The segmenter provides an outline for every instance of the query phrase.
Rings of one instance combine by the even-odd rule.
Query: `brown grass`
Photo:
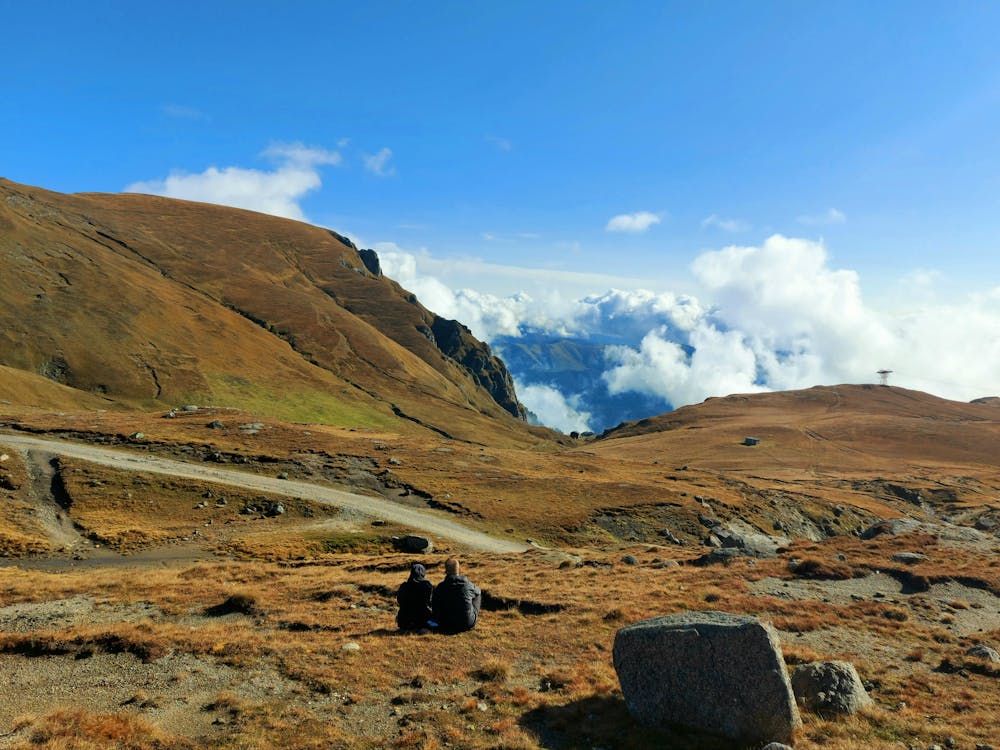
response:
[[[126,581],[116,569],[45,573],[0,569],[0,589],[6,601],[42,601],[87,592],[108,604],[147,601],[164,613],[154,620],[92,628],[80,627],[23,637],[5,635],[5,651],[27,653],[27,643],[46,658],[67,658],[84,650],[122,650],[155,665],[159,654],[176,651],[236,665],[271,663],[319,706],[336,704],[337,710],[313,708],[303,701],[279,708],[221,696],[218,708],[232,719],[217,747],[317,747],[373,747],[381,742],[403,746],[540,747],[540,737],[558,736],[566,746],[640,747],[680,740],[634,726],[623,706],[611,661],[611,644],[618,626],[636,619],[704,606],[706,595],[718,596],[714,609],[763,614],[780,626],[817,617],[825,628],[836,622],[880,635],[902,655],[924,648],[923,660],[906,662],[918,671],[904,675],[876,662],[859,666],[879,681],[873,695],[884,704],[906,703],[909,708],[831,724],[810,716],[795,746],[845,748],[871,746],[923,736],[923,714],[935,712],[937,731],[968,743],[988,737],[990,712],[1000,708],[1000,689],[995,678],[965,669],[960,642],[950,646],[955,671],[939,671],[926,645],[933,635],[912,618],[892,619],[904,606],[863,602],[843,606],[748,596],[745,583],[750,567],[653,569],[645,556],[637,566],[563,568],[540,555],[508,558],[486,555],[464,557],[466,573],[493,596],[564,604],[563,612],[536,615],[486,610],[475,631],[454,637],[395,635],[393,593],[409,558],[394,555],[342,556],[299,567],[248,561],[160,569]],[[797,644],[790,635],[783,647],[790,664],[836,656]],[[364,739],[362,715],[393,716],[379,742]],[[207,608],[228,602],[229,615],[204,616]],[[787,567],[779,560],[760,563],[766,569],[787,574]],[[615,610],[628,611],[627,619],[609,622],[604,615]],[[978,703],[962,697],[962,689],[975,689]],[[348,640],[362,648],[354,654],[340,648]],[[615,554],[595,560],[614,561]]]

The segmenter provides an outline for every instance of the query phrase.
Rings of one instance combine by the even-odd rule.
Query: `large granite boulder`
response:
[[[619,630],[614,641],[613,659],[628,710],[641,723],[652,726],[681,726],[722,736],[746,744],[789,740],[793,729],[801,723],[775,630],[753,617],[713,611],[678,613],[645,620]]]
[[[797,667],[792,674],[791,682],[795,696],[804,707],[822,715],[847,714],[857,713],[861,708],[871,705],[873,701],[865,689],[853,665],[843,661],[817,662]]]

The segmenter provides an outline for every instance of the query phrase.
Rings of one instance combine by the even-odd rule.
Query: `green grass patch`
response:
[[[347,401],[329,392],[304,388],[282,389],[251,381],[245,378],[222,374],[207,377],[212,393],[209,399],[214,405],[237,408],[251,413],[269,416],[289,422],[336,425],[346,427],[400,430],[400,420],[384,405],[373,402],[369,404]],[[192,403],[199,402],[199,396],[189,396]]]

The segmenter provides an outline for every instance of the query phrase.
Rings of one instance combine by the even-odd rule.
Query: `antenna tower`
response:
[[[888,376],[894,371],[886,369],[881,369],[876,372],[880,377],[880,385],[884,386],[888,386]]]

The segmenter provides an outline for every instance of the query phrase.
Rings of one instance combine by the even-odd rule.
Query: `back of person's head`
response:
[[[445,563],[445,567],[446,575],[458,575],[460,571],[460,565],[458,559],[455,557],[449,557]]]
[[[426,569],[424,565],[420,563],[414,563],[411,565],[410,578],[414,580],[421,580],[425,578],[426,574]]]

